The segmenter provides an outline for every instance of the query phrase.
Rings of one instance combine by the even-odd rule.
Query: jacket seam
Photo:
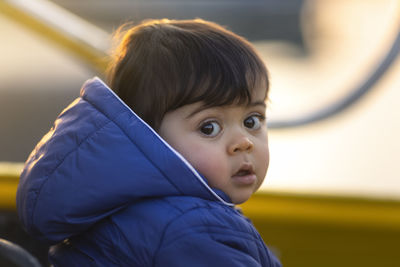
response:
[[[173,205],[170,205],[180,212],[178,215],[170,219],[170,220],[165,226],[163,229],[159,243],[154,253],[154,255],[152,258],[152,265],[150,266],[155,266],[155,260],[157,257],[157,255],[163,243],[164,238],[167,230],[168,228],[172,223],[186,214],[191,211],[199,208],[200,207],[195,207],[190,209],[185,212],[184,212]]]
[[[236,229],[231,228],[218,225],[214,225],[210,224],[208,225],[204,225],[191,227],[191,229],[201,229],[211,227],[211,228],[228,229],[237,233],[239,233],[243,234],[243,235],[232,233],[228,234],[224,234],[215,230],[210,229],[206,229],[196,232],[199,233],[204,233],[217,234],[233,236],[243,238],[250,241],[255,241],[261,243],[261,241],[257,238],[253,237],[250,233]],[[166,244],[167,245],[171,244],[184,237],[188,234],[184,233],[175,238]]]
[[[111,216],[109,219],[113,229],[115,229],[114,231],[118,232],[120,236],[124,239],[125,242],[128,246],[132,254],[134,254],[134,250],[131,245],[129,241],[125,235],[119,228],[115,223],[112,218]],[[112,242],[113,250],[115,251],[115,255],[117,255],[122,256],[122,255],[116,247],[114,242]],[[113,238],[110,239],[113,240]],[[126,258],[125,255],[124,258]],[[119,263],[121,263],[120,260]]]
[[[78,149],[90,138],[99,131],[105,127],[113,121],[107,121],[107,122],[97,128],[93,131],[91,132],[84,138],[82,140],[79,144],[67,153],[64,156],[55,167],[51,170],[45,175],[44,176],[44,180],[43,182],[38,189],[34,190],[34,191],[37,195],[36,199],[33,205],[31,216],[31,225],[33,225],[34,216],[38,200],[40,193],[43,188],[47,183],[49,180],[49,176],[50,176],[62,165],[66,158]]]
[[[108,125],[108,124],[113,123],[126,134],[121,128],[115,121],[118,117],[127,112],[126,110],[119,112],[112,117],[111,117],[107,114],[106,114],[84,96],[79,97],[93,108],[96,110],[106,118],[109,120],[107,121],[106,121],[91,132],[84,138],[82,140],[80,143],[67,153],[64,156],[55,167],[51,170],[45,175],[44,174],[44,179],[45,179],[38,189],[32,191],[36,193],[36,197],[32,208],[32,212],[30,217],[31,227],[29,228],[32,228],[34,224],[33,223],[34,219],[33,219],[36,208],[38,198],[42,189],[48,181],[50,176],[54,173],[65,160],[66,158],[74,152],[90,138],[99,131]],[[42,234],[41,230],[39,234]],[[130,138],[127,139],[131,140]]]

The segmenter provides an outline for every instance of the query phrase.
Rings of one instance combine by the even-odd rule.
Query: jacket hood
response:
[[[189,195],[222,202],[227,205],[231,205],[225,195],[211,189],[195,169],[176,151],[172,148],[150,127],[139,117],[109,88],[99,78],[95,77],[84,84],[79,97],[73,102],[59,115],[50,131],[43,137],[29,157],[22,172],[17,193],[17,207],[20,218],[26,230],[38,239],[52,243],[58,242],[84,231],[100,220],[143,198]]]

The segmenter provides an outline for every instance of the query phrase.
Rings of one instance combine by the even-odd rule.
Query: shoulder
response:
[[[195,197],[185,196],[176,196],[174,197],[168,197],[157,199],[151,199],[143,200],[127,207],[119,213],[112,216],[112,220],[119,226],[123,228],[125,233],[129,234],[130,230],[139,223],[141,227],[150,228],[154,231],[158,232],[171,231],[176,227],[182,232],[182,227],[187,228],[206,226],[219,226],[225,228],[242,228],[246,231],[252,231],[251,223],[235,209],[217,201],[211,201]]]
[[[155,264],[170,261],[176,266],[180,266],[175,260],[183,260],[183,252],[187,256],[186,263],[196,259],[197,253],[213,255],[214,259],[221,256],[221,261],[240,252],[252,261],[256,258],[258,262],[266,257],[266,248],[261,238],[251,223],[236,210],[221,203],[193,197],[178,196],[158,199],[143,200],[128,206],[124,209],[105,220],[94,228],[91,236],[100,235],[102,240],[101,250],[108,249],[110,255],[117,255],[119,263],[134,264],[141,266],[151,266]],[[221,254],[217,256],[212,253]],[[103,251],[102,254],[107,254]]]
[[[233,235],[242,238],[260,240],[259,235],[251,223],[239,211],[220,202],[204,200],[200,198],[184,196],[177,196],[158,199],[152,199],[144,200],[129,206],[117,214],[113,215],[111,219],[114,225],[126,238],[133,247],[140,246],[144,243],[153,246],[153,249],[170,242],[181,236],[194,234]],[[134,238],[140,236],[145,241],[140,244]]]
[[[263,247],[264,244],[259,234],[250,221],[245,217],[235,208],[227,206],[222,203],[209,201],[201,201],[193,205],[185,203],[184,207],[179,215],[169,222],[164,228],[160,247],[169,245],[180,240],[184,240],[188,237],[201,239],[205,236],[210,239],[217,240],[222,243],[236,243],[238,247],[246,243],[251,243],[258,247]]]
[[[172,197],[166,200],[170,201],[170,205],[180,210],[180,213],[166,225],[165,230],[166,234],[164,242],[168,242],[166,238],[177,235],[181,235],[206,232],[215,234],[219,233],[224,234],[235,232],[237,236],[242,234],[251,237],[253,237],[256,232],[253,226],[248,219],[243,216],[237,209],[226,205],[220,202],[213,201],[199,200],[195,198],[191,199],[189,197],[185,203],[181,203]]]

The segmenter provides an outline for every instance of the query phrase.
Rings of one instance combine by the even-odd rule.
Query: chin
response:
[[[242,204],[247,201],[250,197],[252,195],[248,195],[244,196],[244,195],[242,196],[237,196],[230,198],[232,199],[232,203],[236,204],[237,205]]]

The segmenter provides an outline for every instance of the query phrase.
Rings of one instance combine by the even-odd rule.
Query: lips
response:
[[[248,170],[242,170],[238,171],[235,175],[236,176],[243,176],[247,175],[252,174],[252,172]]]
[[[254,171],[253,165],[248,163],[243,163],[245,164],[242,164],[238,171],[236,171],[232,178],[236,184],[241,185],[250,185],[256,182],[257,178]]]

